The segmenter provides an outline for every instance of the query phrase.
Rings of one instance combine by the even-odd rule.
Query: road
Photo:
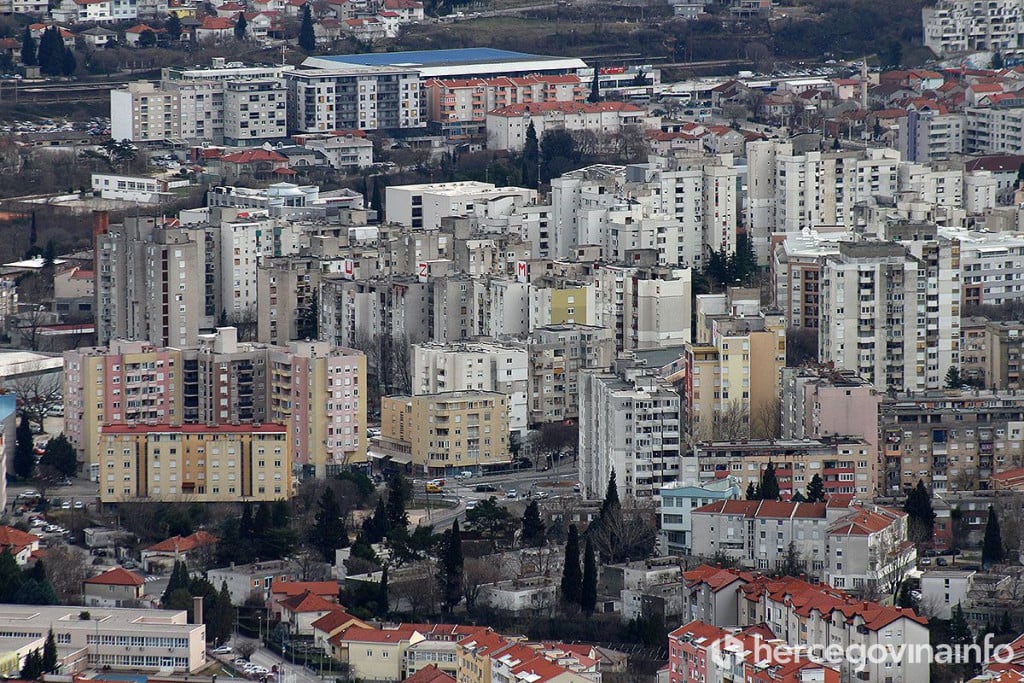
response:
[[[279,671],[283,671],[283,676],[280,683],[321,683],[321,679],[317,673],[312,672],[301,665],[285,661],[275,653],[265,648],[259,648],[249,659],[254,663],[263,666],[272,671],[274,666],[278,667]]]

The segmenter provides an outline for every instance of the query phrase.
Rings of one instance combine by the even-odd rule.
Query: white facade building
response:
[[[455,216],[474,216],[486,217],[507,215],[537,201],[537,191],[518,187],[498,187],[490,183],[474,181],[391,186],[386,188],[385,202],[388,221],[414,229],[439,229],[443,218]]]
[[[984,2],[973,0],[941,0],[936,5],[922,8],[922,18],[924,29],[924,45],[940,56],[976,51],[1004,51],[1021,46],[1021,35],[1024,31],[1024,8],[1014,0],[995,0]]]
[[[665,484],[676,481],[678,475],[680,444],[680,396],[673,387],[641,369],[621,366],[617,373],[595,370],[580,371],[579,467],[585,497],[598,499],[603,495],[613,468],[616,473],[620,495],[625,498],[652,498]]]
[[[530,371],[526,347],[484,342],[469,342],[452,344],[427,343],[412,345],[412,392],[416,395],[468,390],[484,390],[502,393],[509,397],[509,430],[524,436],[528,425],[528,387]]]
[[[420,78],[416,68],[366,67],[338,67],[325,69],[305,68],[289,72],[287,77],[291,106],[289,126],[292,130],[303,132],[329,132],[339,130],[373,130],[387,128],[417,128],[425,126],[425,118],[421,106]]]

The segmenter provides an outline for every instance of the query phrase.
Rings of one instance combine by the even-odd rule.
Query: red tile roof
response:
[[[281,607],[293,613],[328,612],[342,609],[335,603],[331,602],[316,594],[308,590],[301,594],[294,596],[280,602]]]
[[[146,548],[145,551],[156,552],[187,552],[197,548],[212,545],[216,543],[218,539],[207,532],[200,530],[188,536],[175,536],[164,540]]]
[[[287,158],[276,152],[259,148],[244,150],[220,157],[222,162],[237,164],[242,164],[253,163],[263,161],[282,162],[286,162]]]
[[[201,25],[198,28],[202,30],[217,30],[221,31],[234,29],[235,23],[229,18],[221,17],[207,16],[202,19]]]
[[[339,584],[335,581],[291,581],[273,580],[271,587],[271,593],[275,595],[280,595],[290,597],[303,594],[308,591],[321,596],[330,596],[337,597],[339,590]]]
[[[94,585],[139,586],[143,585],[145,582],[143,578],[137,574],[119,567],[115,567],[104,572],[96,576],[86,579],[84,583]]]
[[[15,555],[26,547],[38,542],[41,539],[37,536],[9,526],[0,526],[0,548],[9,549],[12,555]]]
[[[420,9],[424,6],[422,3],[415,0],[384,0],[383,7],[389,10],[404,9]]]
[[[439,669],[437,665],[431,664],[418,671],[408,678],[404,679],[404,683],[455,683],[456,679],[449,674]]]
[[[312,624],[313,629],[321,631],[325,633],[329,633],[346,624],[353,621],[356,622],[351,626],[358,626],[364,628],[371,628],[370,626],[340,608],[332,611],[314,621]]]
[[[488,115],[499,116],[511,118],[522,116],[526,113],[539,114],[550,112],[560,112],[568,114],[614,112],[639,113],[645,110],[641,107],[633,104],[620,102],[603,102],[597,103],[575,102],[551,101],[552,102],[517,103],[488,112]]]
[[[416,629],[399,627],[394,629],[368,629],[354,625],[329,640],[333,644],[344,642],[397,643],[409,640],[417,631]]]

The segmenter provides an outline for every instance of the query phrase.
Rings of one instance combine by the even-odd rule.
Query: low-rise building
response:
[[[665,555],[692,554],[692,509],[705,506],[719,500],[731,500],[741,498],[745,493],[738,480],[731,475],[697,484],[689,484],[682,482],[670,483],[660,489],[658,511],[660,522],[660,552]]]
[[[644,130],[660,129],[660,118],[648,116],[645,109],[635,104],[611,101],[596,103],[553,101],[549,102],[513,104],[486,113],[487,149],[520,152],[526,142],[528,130],[532,125],[539,140],[547,130],[562,130],[592,134],[600,147],[611,147],[614,143],[611,139],[620,134],[642,136]]]
[[[535,576],[519,579],[511,579],[481,586],[477,603],[496,609],[516,613],[545,612],[557,605],[559,586],[557,578],[545,576]]]
[[[272,588],[276,583],[298,581],[303,569],[296,563],[288,560],[275,560],[211,569],[207,571],[207,579],[218,588],[226,582],[232,603],[237,606],[242,605],[251,598],[257,598],[266,604],[270,601]]]
[[[93,194],[104,199],[114,199],[143,204],[158,204],[170,196],[170,190],[189,186],[190,180],[181,178],[173,179],[145,176],[140,176],[113,174],[93,173],[91,177]]]
[[[975,577],[978,572],[971,570],[948,569],[950,570],[934,570],[923,572],[920,579],[921,605],[938,619],[951,619],[952,610],[958,605],[965,605]]]
[[[181,561],[191,566],[203,564],[207,556],[211,556],[218,539],[204,530],[199,530],[187,536],[173,536],[141,550],[141,564],[144,570],[150,573],[162,573],[171,569],[175,562]]]
[[[25,566],[40,548],[40,537],[9,526],[0,526],[0,550],[7,551],[12,555],[19,566]]]
[[[137,574],[119,567],[115,567],[100,574],[87,579],[83,583],[83,603],[88,606],[117,607],[141,606],[139,602],[143,596],[145,580]]]
[[[49,632],[52,632],[60,650],[70,653],[65,659],[66,670],[75,671],[88,668],[118,671],[155,673],[161,671],[179,675],[195,674],[207,666],[205,625],[189,623],[187,611],[93,607],[86,611],[76,607],[60,606],[16,605],[6,605],[0,620],[0,646],[7,652],[17,652],[20,661],[33,650],[41,650]]]
[[[878,506],[850,505],[851,497],[836,496],[823,503],[802,503],[756,500],[733,500],[716,502],[694,510],[692,554],[708,558],[721,554],[735,559],[746,568],[764,571],[784,570],[794,563],[805,566],[807,572],[837,587],[862,592],[869,591],[892,592],[916,561],[916,551],[907,536],[907,515],[901,511]]]

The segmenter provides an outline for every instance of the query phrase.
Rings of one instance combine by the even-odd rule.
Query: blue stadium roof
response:
[[[466,64],[561,59],[561,58],[517,52],[485,47],[359,54],[322,56],[317,59],[347,64],[367,66],[385,66],[402,65],[431,66],[460,65]]]

